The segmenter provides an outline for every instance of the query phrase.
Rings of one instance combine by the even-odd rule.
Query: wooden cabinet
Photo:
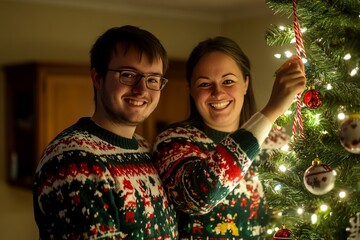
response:
[[[94,108],[93,99],[93,90],[90,75],[89,67],[85,65],[77,65],[46,63],[25,63],[27,64],[10,65],[4,67],[6,86],[6,134],[8,170],[8,180],[12,183],[24,186],[31,186],[34,172],[43,151],[46,146],[60,131],[74,123],[80,116],[91,116]]]
[[[89,66],[77,64],[41,63],[40,62],[19,64],[3,66],[6,84],[6,141],[6,154],[7,170],[9,183],[21,186],[31,187],[34,173],[44,149],[53,138],[64,129],[77,121],[80,117],[92,115],[94,110],[93,89]],[[170,64],[171,68],[166,75],[170,81],[163,91],[158,107],[154,112],[142,125],[137,128],[138,133],[151,141],[162,127],[172,122],[184,119],[188,112],[188,94],[186,82],[184,78],[184,62],[173,60]]]

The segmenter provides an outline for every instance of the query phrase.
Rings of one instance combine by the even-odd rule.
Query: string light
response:
[[[355,76],[357,73],[359,69],[357,66],[356,68],[355,68],[350,72],[350,76]]]
[[[314,225],[317,221],[317,215],[316,214],[312,214],[311,219],[311,221]]]
[[[291,115],[292,113],[292,111],[290,110],[288,110],[283,114],[287,115]]]
[[[320,121],[320,116],[322,115],[318,113],[318,115],[317,113],[314,117],[314,125],[319,125]]]
[[[349,53],[345,55],[343,59],[346,60],[352,59],[351,58],[351,53],[350,55]]]
[[[342,191],[339,193],[339,197],[341,198],[345,198],[346,196],[346,192]]]
[[[328,208],[328,206],[324,204],[320,206],[320,210],[322,211],[326,211]]]
[[[285,51],[285,55],[288,59],[289,58],[293,55],[290,51]]]
[[[344,113],[339,113],[338,116],[337,116],[339,120],[344,120],[346,116]]]
[[[287,169],[285,165],[280,165],[279,168],[280,171],[285,172]]]
[[[280,59],[281,58],[281,54],[278,53],[274,55],[275,57],[276,58]]]
[[[280,191],[282,187],[281,184],[279,184],[275,186],[274,189],[276,191]]]
[[[299,215],[303,214],[304,210],[302,208],[298,208],[297,211],[297,212]]]
[[[329,82],[326,86],[327,91],[328,90],[331,90],[333,88],[331,84]]]
[[[290,145],[286,144],[279,149],[286,152],[289,150],[289,146]]]

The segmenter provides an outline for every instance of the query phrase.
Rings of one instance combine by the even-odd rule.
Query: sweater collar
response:
[[[109,142],[109,143],[122,148],[131,149],[138,149],[139,145],[137,140],[134,135],[131,139],[120,136],[101,127],[94,123],[90,118],[91,117],[84,117],[79,119],[79,121],[75,124],[77,125],[81,128],[94,135],[105,141]]]
[[[205,124],[204,123],[203,129],[204,133],[217,144],[222,140],[228,135],[231,133],[219,131],[212,128],[211,128]]]

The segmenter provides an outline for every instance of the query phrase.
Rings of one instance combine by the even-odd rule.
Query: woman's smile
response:
[[[231,101],[225,101],[221,102],[211,103],[209,104],[211,108],[216,109],[223,109],[230,105]]]

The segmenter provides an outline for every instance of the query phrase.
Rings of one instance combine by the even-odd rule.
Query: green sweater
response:
[[[169,197],[179,211],[179,235],[181,239],[240,239],[244,240],[259,239],[264,232],[269,219],[268,209],[265,199],[263,186],[256,175],[256,164],[252,163],[260,148],[257,139],[247,130],[241,129],[231,134],[221,132],[208,128],[201,130],[193,126],[170,128],[160,134],[157,138],[154,146],[155,164],[158,169]]]
[[[177,239],[176,214],[171,204],[169,204],[159,176],[150,159],[149,146],[144,139],[137,135],[130,139],[121,137],[99,127],[88,118],[82,118],[75,124],[58,135],[45,150],[36,172],[33,190],[35,219],[38,226],[41,239]]]

